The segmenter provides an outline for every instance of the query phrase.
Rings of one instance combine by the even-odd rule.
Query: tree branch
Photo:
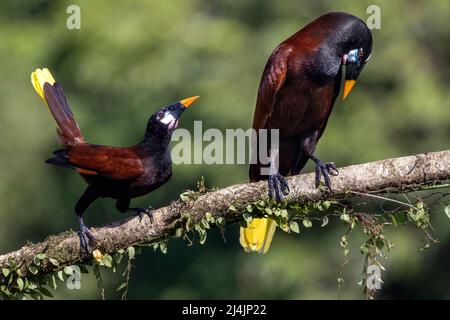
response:
[[[132,245],[154,243],[169,238],[181,225],[181,219],[189,218],[192,223],[198,222],[209,212],[216,218],[223,216],[227,224],[242,220],[242,211],[247,205],[266,197],[267,191],[267,182],[262,182],[232,185],[223,189],[202,193],[191,193],[186,201],[177,200],[165,207],[155,210],[153,224],[146,215],[141,221],[136,217],[115,222],[102,227],[91,229],[98,241],[96,248],[103,253],[112,253]],[[314,188],[314,173],[298,175],[288,178],[291,192],[287,199],[288,203],[305,203],[327,198],[340,199],[353,196],[357,193],[380,193],[409,191],[423,188],[432,184],[441,183],[450,179],[450,150],[430,153],[385,160],[340,168],[340,175],[332,178],[333,194],[326,193],[322,190]],[[75,232],[66,232],[55,236],[51,236],[41,243],[27,245],[16,251],[0,256],[0,268],[10,268],[13,262],[19,266],[24,276],[29,274],[28,267],[38,253],[45,253],[47,258],[54,258],[59,262],[59,266],[55,266],[46,259],[42,262],[39,274],[55,271],[65,266],[76,264],[93,258],[80,253],[79,238]],[[238,210],[230,210],[231,203]]]

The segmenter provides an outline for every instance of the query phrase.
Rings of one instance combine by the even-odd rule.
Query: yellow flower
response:
[[[96,261],[100,263],[101,262],[103,261],[103,255],[100,250],[96,249],[92,252],[92,254],[93,256]]]
[[[250,224],[245,228],[240,228],[240,243],[246,252],[251,252],[266,253],[269,248],[276,228],[276,224],[274,220],[267,218],[254,218]]]
[[[46,104],[46,101],[44,95],[44,91],[43,87],[46,82],[50,83],[52,86],[55,82],[55,81],[49,70],[46,68],[41,69],[37,68],[34,72],[31,73],[31,81],[34,88],[38,94],[43,100]]]

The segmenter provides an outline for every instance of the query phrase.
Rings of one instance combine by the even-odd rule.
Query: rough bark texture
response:
[[[291,192],[287,199],[288,202],[304,203],[327,198],[344,198],[352,195],[348,192],[374,193],[395,192],[413,190],[425,185],[446,181],[450,179],[450,150],[385,160],[340,168],[340,176],[332,177],[333,195],[314,188],[314,173],[304,174],[288,178]],[[130,218],[112,223],[105,226],[91,229],[98,241],[96,248],[100,249],[102,253],[111,253],[132,245],[156,242],[164,239],[173,234],[178,227],[181,215],[189,215],[194,224],[204,217],[205,213],[210,212],[214,217],[224,216],[227,224],[243,219],[239,209],[266,196],[267,192],[267,184],[263,182],[231,185],[226,188],[201,194],[193,194],[194,199],[185,202],[178,200],[165,207],[155,210],[153,224],[146,215],[140,222],[138,218]],[[19,265],[24,273],[28,272],[27,268],[31,263],[36,254],[44,252],[48,258],[55,258],[60,264],[58,268],[44,261],[41,272],[50,272],[65,266],[79,263],[92,257],[80,254],[79,237],[73,232],[66,232],[59,235],[52,236],[40,243],[27,245],[16,251],[0,256],[0,269],[10,267],[12,261]],[[228,207],[232,204],[237,208],[237,212],[231,212]]]

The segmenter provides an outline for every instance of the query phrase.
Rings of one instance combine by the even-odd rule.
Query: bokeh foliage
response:
[[[131,145],[141,138],[148,117],[157,107],[196,94],[202,97],[183,117],[181,126],[192,130],[193,120],[202,120],[204,128],[248,128],[251,123],[257,88],[265,61],[275,46],[314,18],[329,11],[346,11],[365,19],[367,5],[376,4],[381,8],[382,29],[373,31],[374,45],[372,57],[350,97],[344,103],[339,99],[316,153],[325,160],[333,160],[338,166],[416,153],[447,149],[450,135],[449,101],[450,12],[448,0],[422,1],[295,1],[253,0],[105,1],[2,0],[0,4],[0,58],[4,79],[0,86],[0,253],[8,252],[30,241],[39,241],[47,235],[77,227],[73,206],[84,187],[84,182],[72,172],[48,166],[42,163],[58,145],[53,122],[31,87],[29,75],[37,67],[47,66],[62,84],[81,128],[90,142],[115,145]],[[267,256],[243,254],[237,242],[237,227],[228,227],[225,244],[218,232],[211,232],[204,247],[198,244],[189,247],[182,241],[170,241],[167,256],[147,250],[137,260],[129,291],[129,298],[335,298],[337,270],[342,261],[339,239],[345,230],[340,223],[331,223],[326,229],[312,228],[302,231],[299,236],[278,233]],[[425,251],[420,251],[420,234],[412,228],[397,229],[390,234],[396,245],[388,262],[382,298],[449,298],[450,232],[449,222],[440,204],[434,207],[432,221],[440,243]],[[174,168],[174,176],[167,184],[149,196],[133,201],[143,205],[161,206],[176,198],[184,189],[194,187],[200,176],[204,176],[209,187],[219,187],[247,180],[247,167],[242,165],[181,165]],[[365,236],[359,233],[345,270],[345,283],[341,293],[343,298],[361,298],[361,288],[356,285],[363,265],[358,246]],[[87,212],[85,221],[92,226],[119,219],[112,200],[97,201]],[[86,276],[81,291],[59,290],[57,298],[98,298],[94,277]],[[81,30],[68,30],[66,9],[71,3],[81,6]],[[108,274],[105,278],[107,298],[119,297],[114,290],[119,277]],[[381,210],[378,203],[372,205],[374,210]]]

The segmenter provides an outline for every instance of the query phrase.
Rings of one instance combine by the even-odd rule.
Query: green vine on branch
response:
[[[344,259],[338,269],[338,295],[344,282],[344,266],[348,263],[349,245],[349,237],[352,230],[360,226],[367,237],[360,247],[360,252],[364,258],[361,284],[367,299],[374,299],[376,291],[368,287],[368,267],[372,264],[385,271],[380,259],[385,259],[394,244],[386,238],[385,231],[403,225],[412,224],[424,234],[425,246],[421,249],[428,249],[432,243],[437,242],[432,236],[433,227],[430,223],[430,215],[429,208],[424,200],[434,195],[427,194],[422,197],[419,192],[432,190],[441,202],[449,193],[437,193],[433,186],[427,186],[410,195],[403,194],[403,199],[358,192],[351,192],[355,199],[333,199],[331,194],[329,199],[304,203],[276,203],[265,198],[260,199],[250,204],[230,204],[227,210],[242,216],[241,225],[246,226],[256,217],[267,217],[273,219],[281,230],[288,233],[301,233],[302,229],[312,228],[315,224],[325,229],[331,218],[336,218],[347,227],[345,234],[338,240],[343,252]],[[53,297],[52,291],[62,284],[76,286],[76,276],[89,273],[90,268],[96,278],[101,298],[106,298],[102,275],[103,270],[116,273],[121,265],[125,264],[122,276],[123,280],[115,290],[122,293],[121,298],[126,300],[136,255],[141,255],[143,247],[149,246],[166,254],[168,250],[168,242],[170,238],[182,238],[191,246],[196,240],[203,245],[207,239],[207,233],[214,227],[218,228],[223,235],[227,221],[224,213],[216,216],[207,211],[199,221],[193,221],[192,216],[189,212],[183,212],[177,220],[173,222],[176,226],[175,232],[162,241],[155,243],[131,246],[110,254],[94,250],[92,259],[74,266],[60,266],[57,259],[48,257],[42,252],[37,254],[27,268],[29,272],[25,276],[15,261],[10,261],[10,267],[1,269],[0,286],[0,299],[34,299],[41,300],[47,297]],[[183,202],[195,201],[201,194],[208,192],[203,177],[198,183],[198,191],[189,190],[179,195]],[[359,201],[375,200],[382,201],[380,205],[380,213],[371,213],[361,212]],[[447,200],[444,204],[444,212],[450,219],[450,204]],[[384,203],[395,204],[396,208],[390,209],[382,208]],[[56,271],[46,273],[50,264]],[[380,275],[377,281],[382,282]],[[441,184],[438,188],[443,189]]]

